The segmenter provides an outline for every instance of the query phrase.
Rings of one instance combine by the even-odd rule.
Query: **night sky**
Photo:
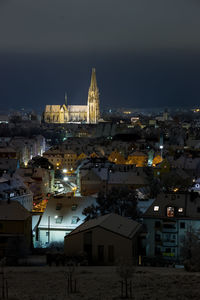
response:
[[[27,108],[32,108],[42,112],[46,104],[62,104],[64,100],[64,93],[67,92],[69,104],[86,104],[92,66],[96,68],[98,85],[100,90],[100,96],[101,106],[141,108],[179,106],[195,106],[199,104],[200,94],[200,1],[195,0],[71,0],[0,0],[0,110]]]

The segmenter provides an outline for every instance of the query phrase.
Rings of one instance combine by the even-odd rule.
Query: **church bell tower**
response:
[[[87,123],[98,123],[98,122],[100,118],[99,98],[99,91],[97,85],[96,76],[96,72],[95,68],[92,68],[91,82],[90,85],[88,93],[87,113]]]

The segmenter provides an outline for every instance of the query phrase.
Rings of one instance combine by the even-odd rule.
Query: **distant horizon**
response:
[[[114,113],[116,111],[123,111],[128,110],[132,113],[130,114],[146,112],[159,113],[164,112],[162,111],[167,110],[170,112],[178,112],[191,111],[196,108],[200,108],[200,104],[199,106],[191,106],[187,105],[189,106],[173,106],[153,107],[140,107],[142,108],[136,107],[130,107],[126,106],[120,107],[121,106],[116,107],[112,106],[105,106],[100,109],[102,113],[109,113],[109,109],[114,110],[110,113]],[[45,105],[43,110],[38,110],[30,107],[30,108],[19,107],[19,108],[14,109],[0,110],[0,114],[2,115],[7,114],[5,115],[15,112],[21,112],[28,113],[33,112],[39,115],[42,115],[44,111],[45,107]],[[61,103],[60,105],[61,105],[65,103]],[[72,104],[75,105],[77,104]]]

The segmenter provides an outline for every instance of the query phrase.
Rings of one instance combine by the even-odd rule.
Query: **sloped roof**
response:
[[[87,207],[93,204],[96,204],[96,199],[92,197],[73,197],[65,195],[62,195],[57,197],[53,197],[48,200],[48,203],[44,213],[43,214],[38,227],[41,228],[48,228],[49,224],[51,229],[72,230],[82,223],[85,219],[86,216],[82,214],[83,210]],[[77,224],[72,224],[72,217],[76,217],[80,218]],[[58,216],[63,216],[62,223],[56,223],[56,217],[60,217]],[[58,204],[60,204],[60,210],[56,209]],[[77,206],[75,210],[71,208],[75,205]],[[50,220],[49,219],[50,216]]]
[[[61,106],[62,105],[46,105],[45,110],[45,112],[60,112]]]
[[[100,179],[104,181],[108,179],[108,172],[109,172],[107,168],[93,168],[91,171],[95,173],[99,178],[100,176]]]
[[[123,183],[127,185],[128,184],[143,185],[147,184],[147,180],[142,176],[138,175],[134,172],[111,172],[109,176],[109,183],[112,184],[121,184]]]
[[[18,160],[16,159],[12,159],[0,158],[0,169],[15,170],[16,170],[18,162]]]
[[[16,150],[13,148],[8,146],[6,147],[0,147],[0,152],[6,153],[4,152],[11,153],[16,153]]]
[[[72,113],[87,112],[87,105],[68,105],[68,111]]]
[[[27,192],[28,190],[27,186],[23,183],[23,181],[21,177],[17,175],[15,175],[11,177],[8,175],[6,174],[1,177],[0,186],[0,191],[2,192],[8,190],[23,188],[23,190],[24,188]]]
[[[98,226],[107,230],[112,231],[112,232],[131,239],[138,231],[140,229],[141,229],[142,225],[135,221],[119,215],[111,213],[112,214],[107,214],[103,216],[98,217],[98,218],[87,221],[78,227],[69,234],[71,235],[85,231],[93,228]]]
[[[9,203],[8,203],[5,201],[0,201],[0,220],[25,220],[32,215],[18,202],[16,201],[12,201]]]
[[[167,207],[174,207],[176,211],[176,215],[175,218],[190,219],[200,219],[200,211],[199,213],[200,205],[200,198],[197,193],[169,193],[167,194],[161,193],[152,204],[143,216],[143,217],[158,218],[166,218],[170,220],[171,218],[167,217],[166,212]],[[154,206],[158,206],[159,210],[158,211],[154,211]],[[178,208],[183,208],[183,212],[178,212]]]
[[[135,151],[133,152],[128,156],[146,156],[148,155],[144,153],[139,151]]]

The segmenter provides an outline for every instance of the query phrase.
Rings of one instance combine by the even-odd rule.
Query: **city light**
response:
[[[67,173],[69,171],[67,169],[63,169],[63,173]]]
[[[68,181],[68,177],[65,176],[63,179],[64,181]]]

